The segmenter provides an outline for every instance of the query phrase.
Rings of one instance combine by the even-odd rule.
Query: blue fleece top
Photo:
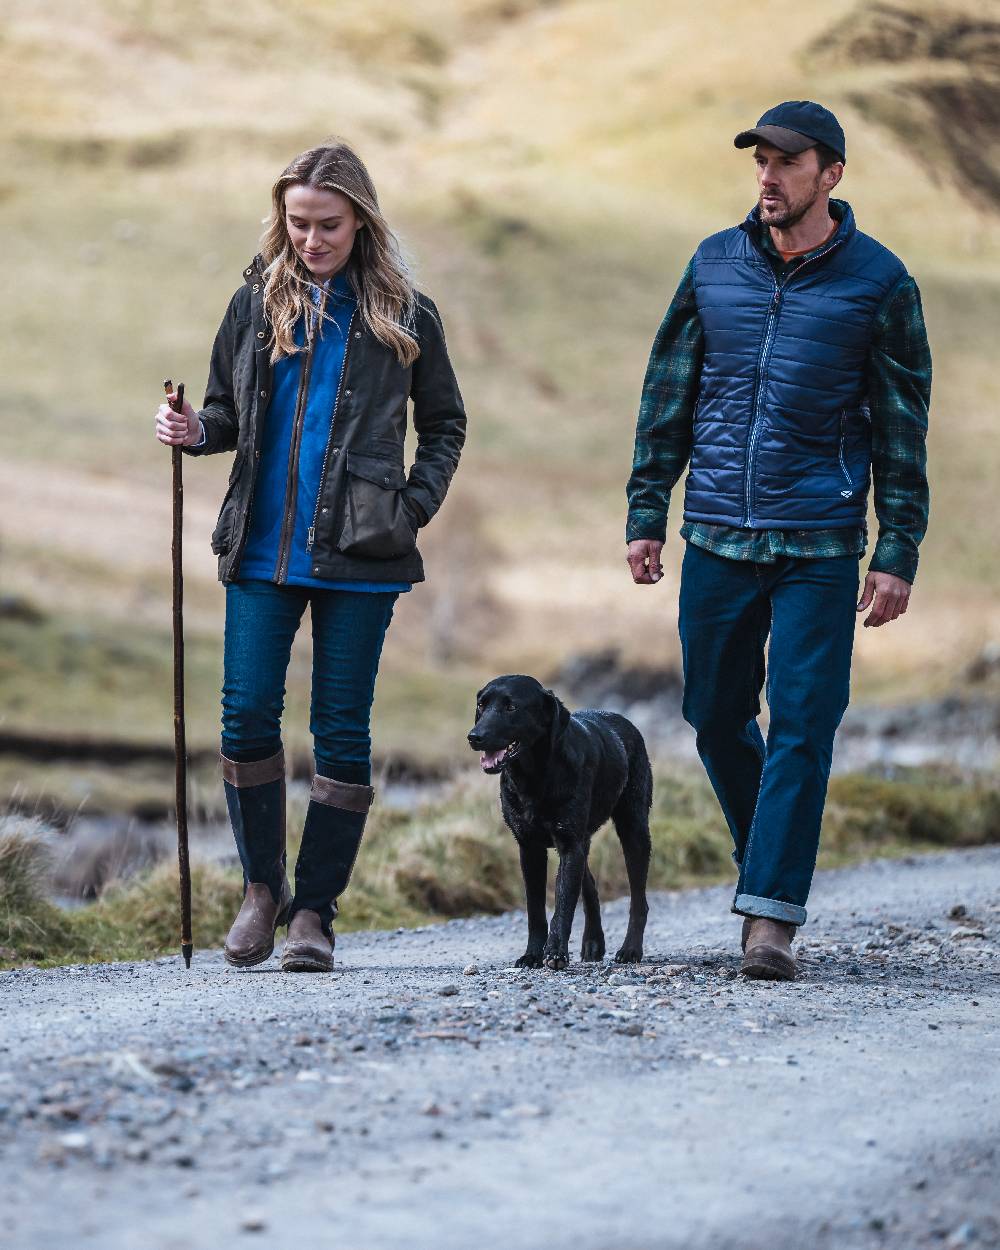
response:
[[[401,592],[411,590],[411,584],[324,579],[311,576],[311,557],[306,548],[308,530],[313,524],[325,456],[344,363],[348,334],[357,303],[343,270],[325,284],[325,288],[313,287],[313,298],[318,302],[326,297],[326,312],[333,320],[321,319],[316,327],[311,370],[302,421],[295,503],[295,518],[286,578],[287,584],[314,588],[374,592]],[[280,360],[274,366],[271,398],[264,420],[259,468],[252,509],[250,529],[239,571],[239,580],[276,580],[282,520],[285,511],[289,455],[304,354],[300,353]],[[304,319],[295,327],[295,343],[303,346],[305,339]]]

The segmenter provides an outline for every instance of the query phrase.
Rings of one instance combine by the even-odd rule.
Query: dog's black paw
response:
[[[565,945],[561,945],[555,942],[549,941],[543,952],[545,966],[553,970],[564,970],[570,962],[568,949]]]
[[[615,956],[615,961],[619,963],[637,963],[641,962],[643,955],[642,947],[632,946],[625,943],[617,952]]]
[[[606,952],[605,943],[602,937],[601,939],[588,939],[583,941],[581,947],[581,959],[586,962],[597,962],[603,960]]]
[[[519,967],[540,968],[544,962],[541,954],[536,954],[529,951],[517,959],[514,966]]]

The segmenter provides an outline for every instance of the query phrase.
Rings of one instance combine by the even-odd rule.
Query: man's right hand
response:
[[[660,541],[640,539],[628,543],[627,561],[635,584],[654,584],[662,579],[662,570],[660,562],[660,555],[664,544]]]
[[[167,402],[160,405],[155,414],[155,433],[158,440],[169,446],[189,446],[199,442],[201,438],[201,423],[197,413],[188,401],[184,401],[182,413],[175,413],[169,404],[176,400],[176,393],[170,393]]]

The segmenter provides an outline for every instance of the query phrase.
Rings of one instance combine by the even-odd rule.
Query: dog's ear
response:
[[[545,692],[546,700],[551,709],[551,722],[549,748],[551,753],[554,749],[570,721],[570,712],[552,690],[546,688]]]

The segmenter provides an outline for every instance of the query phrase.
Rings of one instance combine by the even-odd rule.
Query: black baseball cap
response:
[[[734,146],[738,148],[751,147],[761,142],[770,144],[790,153],[798,153],[818,143],[824,144],[838,154],[842,160],[846,160],[846,144],[843,130],[833,113],[819,104],[809,101],[787,101],[771,108],[763,114],[754,128],[740,133],[734,138]]]

